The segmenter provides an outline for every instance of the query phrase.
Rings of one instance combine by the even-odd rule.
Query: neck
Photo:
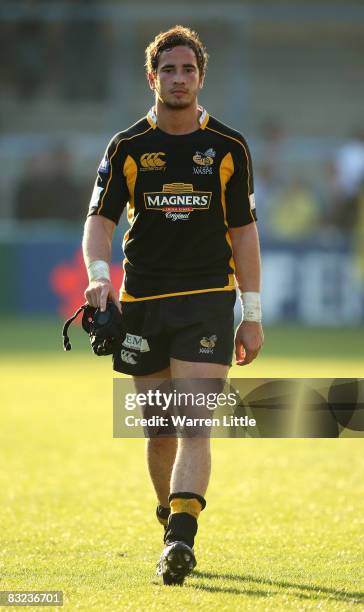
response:
[[[197,101],[189,107],[184,109],[172,109],[165,106],[161,100],[157,100],[155,105],[158,127],[169,134],[180,135],[191,133],[200,128],[199,120],[200,112],[198,108]]]

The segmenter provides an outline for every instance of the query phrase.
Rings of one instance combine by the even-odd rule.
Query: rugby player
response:
[[[241,134],[212,117],[198,103],[198,95],[204,83],[208,55],[197,34],[186,27],[176,26],[156,36],[146,49],[146,68],[148,82],[156,101],[146,116],[112,138],[100,163],[84,232],[83,251],[90,282],[84,294],[89,305],[105,310],[107,299],[114,301],[122,313],[125,336],[122,348],[113,355],[113,370],[133,376],[138,391],[150,387],[150,379],[225,379],[231,364],[234,344],[233,310],[236,297],[236,280],[243,305],[243,319],[235,332],[235,357],[238,365],[247,365],[255,359],[263,343],[260,300],[260,258],[254,197],[252,165],[247,143]],[[196,564],[193,548],[199,514],[204,507],[211,466],[209,436],[155,436],[147,439],[147,463],[158,501],[157,518],[165,526],[164,547],[157,569],[165,584],[180,584]],[[110,280],[111,244],[115,227],[126,205],[130,228],[124,236],[124,279],[119,297]]]

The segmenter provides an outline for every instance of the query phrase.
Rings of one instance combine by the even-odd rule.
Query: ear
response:
[[[156,75],[153,73],[151,72],[147,74],[147,77],[149,85],[152,90],[155,90],[155,85]]]
[[[204,84],[204,76],[202,76],[201,78],[200,76],[199,88],[202,89]]]

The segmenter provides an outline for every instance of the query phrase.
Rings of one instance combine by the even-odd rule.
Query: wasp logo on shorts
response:
[[[208,354],[213,354],[213,351],[216,344],[217,339],[217,335],[212,335],[209,337],[204,337],[200,340],[200,344],[201,346],[199,350],[199,353]]]
[[[194,191],[193,184],[177,183],[163,184],[163,192],[150,192],[144,193],[145,208],[148,210],[155,210],[165,213],[167,219],[175,220],[185,220],[189,219],[190,213],[194,211],[208,210],[210,206],[211,196],[211,192]]]
[[[212,174],[212,167],[216,153],[214,149],[210,148],[204,153],[197,151],[193,157],[193,160],[198,167],[194,166],[193,169],[194,174]]]
[[[166,160],[160,159],[166,155],[164,152],[148,152],[143,154],[140,158],[141,168],[142,171],[151,171],[160,170],[165,171],[166,167]]]

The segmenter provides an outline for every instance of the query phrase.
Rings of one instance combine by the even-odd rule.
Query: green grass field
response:
[[[182,587],[163,587],[155,574],[155,563],[162,549],[162,530],[154,517],[155,497],[144,466],[144,440],[112,439],[112,375],[108,358],[97,358],[87,351],[87,338],[77,329],[70,331],[75,350],[68,354],[61,351],[58,323],[18,322],[15,336],[13,321],[2,324],[0,450],[3,467],[0,478],[0,590],[64,590],[65,609],[74,610],[205,610],[364,610],[363,439],[320,440],[316,439],[275,439],[213,440],[213,468],[207,508],[201,515],[199,534],[196,545],[197,569]],[[267,329],[265,349],[256,363],[246,368],[234,368],[231,376],[262,377],[364,377],[364,330],[310,330],[294,328]]]

